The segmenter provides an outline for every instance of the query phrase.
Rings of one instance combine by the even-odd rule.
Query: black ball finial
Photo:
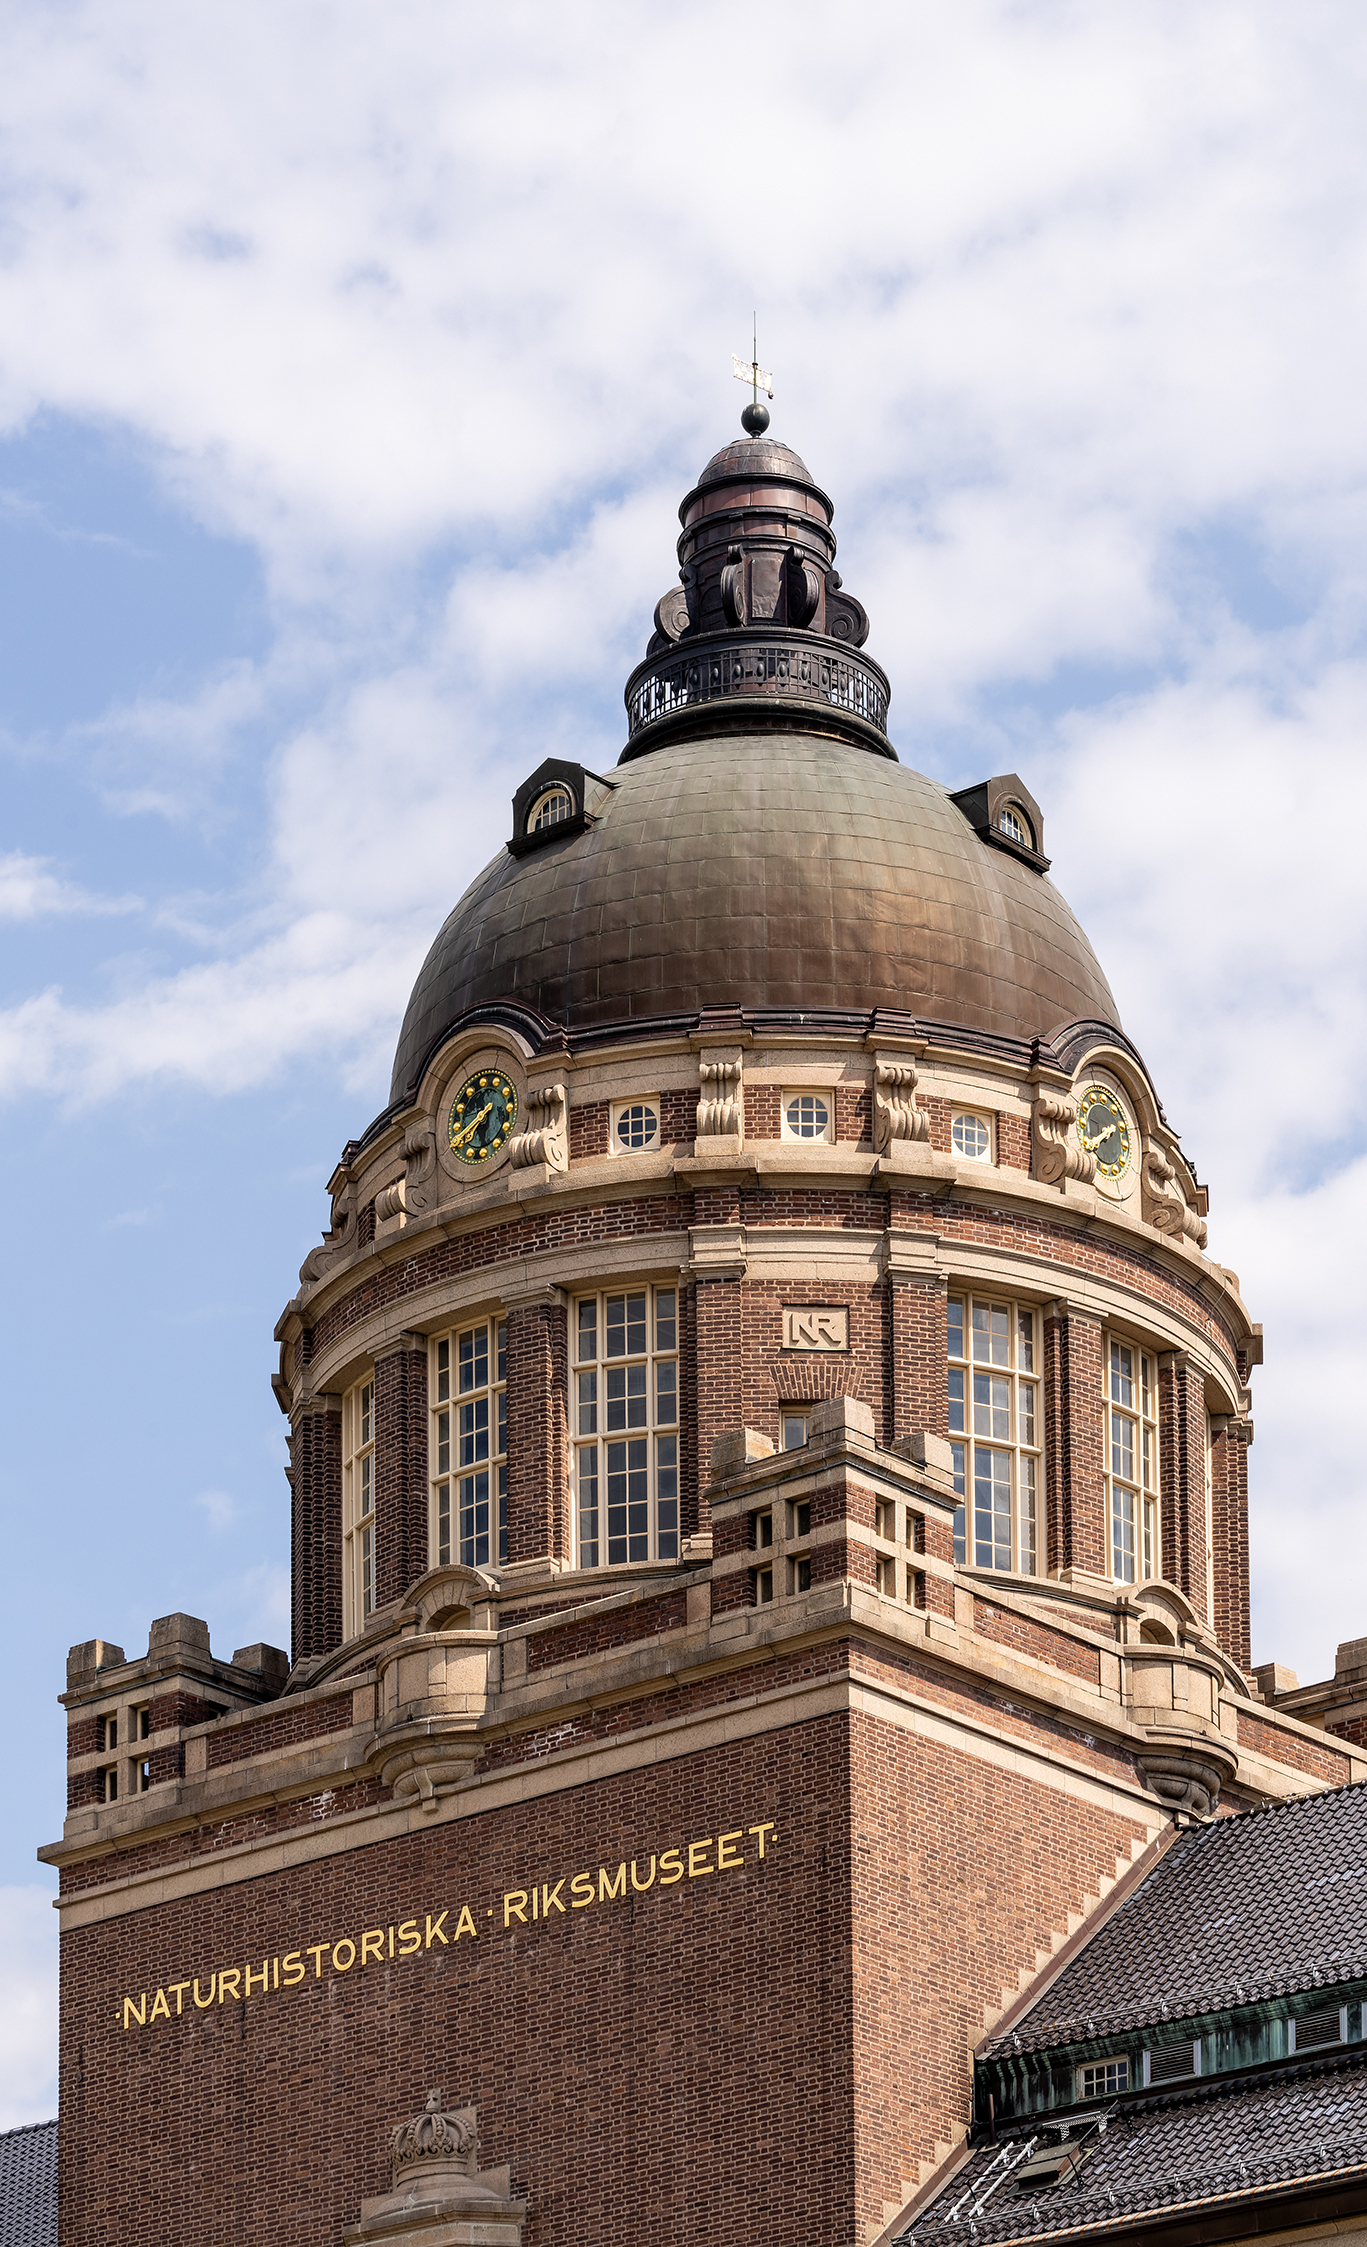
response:
[[[766,406],[755,400],[744,408],[741,417],[742,427],[749,436],[758,437],[769,427],[770,415]]]

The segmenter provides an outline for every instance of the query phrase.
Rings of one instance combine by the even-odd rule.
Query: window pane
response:
[[[441,1411],[437,1417],[437,1470],[439,1474],[447,1474],[450,1469],[450,1411]]]
[[[1130,1482],[1135,1479],[1135,1422],[1122,1413],[1112,1411],[1111,1474]]]
[[[965,1375],[962,1368],[951,1367],[948,1376],[949,1412],[949,1427],[952,1433],[965,1433]]]
[[[582,1436],[596,1433],[598,1424],[597,1411],[597,1390],[598,1376],[596,1370],[579,1371],[577,1378],[578,1420],[577,1433]]]
[[[487,1460],[489,1453],[489,1405],[487,1396],[459,1408],[459,1463],[464,1466]]]
[[[579,1450],[577,1465],[579,1528],[579,1563],[582,1568],[598,1567],[599,1561],[598,1484],[598,1447],[594,1445]]]
[[[649,1558],[648,1486],[648,1452],[645,1438],[630,1439],[607,1444],[606,1508],[607,1518],[607,1556],[609,1565]]]
[[[459,1338],[459,1388],[461,1395],[488,1386],[488,1332],[486,1324],[462,1334]]]
[[[1112,1341],[1110,1347],[1110,1390],[1112,1402],[1128,1407],[1133,1407],[1133,1354],[1129,1347]]]
[[[1036,1388],[1033,1382],[1022,1381],[1018,1388],[1019,1414],[1019,1439],[1022,1444],[1034,1446],[1036,1442]]]
[[[1037,1572],[1037,1507],[1036,1460],[1031,1456],[1021,1456],[1019,1464],[1020,1488],[1019,1519],[1019,1537],[1020,1541],[1019,1566],[1022,1572],[1032,1574]]]
[[[676,1347],[676,1292],[671,1290],[657,1290],[655,1298],[656,1332],[656,1349],[662,1352],[672,1352]]]
[[[1010,1570],[1011,1564],[1011,1462],[1009,1452],[974,1446],[974,1535],[975,1559],[978,1566]]]
[[[1024,1372],[1035,1371],[1034,1350],[1034,1313],[1023,1310],[1018,1313],[1017,1362],[1019,1369]]]
[[[805,1414],[785,1413],[782,1417],[782,1447],[785,1451],[805,1446],[808,1440],[808,1422]]]
[[[956,1505],[954,1517],[954,1557],[957,1564],[964,1564],[967,1558],[966,1541],[965,1470],[966,1445],[960,1443],[951,1445],[955,1492],[960,1502]]]
[[[673,1360],[657,1364],[656,1371],[657,1394],[656,1423],[662,1426],[672,1425],[677,1419],[677,1369]]]
[[[964,1355],[964,1307],[962,1299],[950,1296],[947,1307],[948,1354],[951,1359],[962,1359]]]
[[[1006,1305],[984,1304],[975,1301],[972,1305],[973,1358],[977,1362],[1006,1366],[1009,1362],[1010,1333],[1008,1311]]]
[[[1142,1474],[1143,1486],[1146,1491],[1153,1491],[1155,1484],[1153,1455],[1154,1433],[1152,1427],[1145,1425],[1142,1430]]]
[[[1142,1564],[1144,1579],[1151,1579],[1157,1575],[1156,1557],[1156,1508],[1152,1500],[1144,1500],[1142,1511],[1143,1535],[1143,1555]]]
[[[1147,1355],[1141,1354],[1141,1386],[1142,1392],[1141,1403],[1144,1416],[1151,1419],[1155,1416],[1153,1396],[1153,1360]]]
[[[437,1487],[437,1565],[448,1565],[451,1560],[451,1530],[450,1483],[444,1482]]]
[[[361,1389],[360,1416],[361,1420],[360,1441],[363,1446],[371,1440],[371,1427],[373,1390],[371,1385],[367,1384]]]
[[[497,1436],[496,1450],[499,1456],[506,1455],[507,1445],[507,1391],[500,1391],[497,1396]]]
[[[444,1338],[437,1344],[437,1401],[442,1402],[450,1398],[450,1339]]]
[[[361,1490],[359,1511],[362,1517],[371,1511],[373,1499],[373,1454],[365,1454],[360,1463],[360,1480]]]
[[[507,1494],[507,1464],[498,1467],[498,1561],[500,1566],[506,1565],[508,1558]]]
[[[580,1299],[578,1307],[578,1358],[580,1362],[591,1361],[597,1357],[597,1298]]]
[[[462,1478],[460,1484],[460,1509],[461,1561],[465,1566],[484,1567],[489,1564],[489,1477],[486,1469]]]
[[[501,1383],[507,1380],[507,1326],[505,1321],[499,1321],[497,1328],[497,1379]]]
[[[674,1435],[662,1435],[657,1438],[657,1520],[658,1552],[660,1559],[677,1559],[679,1551],[677,1446],[678,1438]]]
[[[362,1614],[367,1616],[373,1611],[373,1528],[367,1524],[361,1533],[362,1573]]]
[[[1001,1441],[1009,1441],[1011,1436],[1010,1415],[1010,1385],[1007,1379],[974,1372],[973,1381],[973,1433]]]
[[[1132,1493],[1118,1490],[1113,1494],[1112,1509],[1112,1574],[1117,1581],[1130,1582],[1135,1581],[1135,1501]]]

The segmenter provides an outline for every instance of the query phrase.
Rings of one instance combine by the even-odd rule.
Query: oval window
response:
[[[619,1146],[625,1151],[638,1151],[654,1145],[658,1141],[659,1126],[658,1111],[649,1102],[633,1102],[623,1106],[616,1116],[615,1135]]]
[[[969,1112],[961,1112],[954,1115],[952,1127],[952,1141],[955,1152],[971,1159],[986,1159],[990,1153],[991,1137],[988,1126],[980,1116]]]

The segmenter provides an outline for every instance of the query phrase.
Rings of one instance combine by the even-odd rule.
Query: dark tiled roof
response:
[[[55,2120],[0,2133],[0,2247],[57,2247],[57,2155],[58,2125]]]
[[[981,2051],[1033,2050],[1367,1976],[1367,1785],[1360,1784],[1196,1827],[1184,1835],[1008,2035],[990,2040]]]
[[[1177,2211],[1258,2198],[1291,2187],[1367,2178],[1367,2063],[1358,2056],[1247,2084],[1217,2085],[1137,2105],[1114,2116],[1078,2175],[1063,2183],[1031,2190],[1014,2183],[1013,2171],[1042,2146],[1057,2144],[1057,2129],[997,2147],[983,2145],[900,2237],[922,2247],[988,2247],[989,2242],[1065,2238],[1078,2232],[1107,2233]]]

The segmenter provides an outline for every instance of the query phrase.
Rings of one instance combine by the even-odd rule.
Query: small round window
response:
[[[970,1112],[962,1112],[954,1114],[952,1126],[952,1144],[957,1153],[971,1159],[981,1160],[989,1157],[991,1141],[990,1131],[985,1121],[979,1116]]]
[[[1026,848],[1033,848],[1033,834],[1022,816],[1013,806],[1008,805],[1001,808],[997,816],[997,826],[999,831],[1010,840]]]
[[[619,1147],[626,1151],[638,1151],[657,1144],[659,1134],[659,1119],[657,1109],[647,1101],[624,1104],[616,1115],[615,1136]]]
[[[829,1122],[829,1111],[827,1101],[818,1094],[801,1094],[789,1097],[785,1113],[786,1127],[790,1137],[808,1140],[820,1140],[826,1138]]]
[[[568,789],[563,786],[556,786],[544,791],[536,800],[527,819],[527,832],[531,834],[540,832],[572,817],[574,812],[574,800]]]

